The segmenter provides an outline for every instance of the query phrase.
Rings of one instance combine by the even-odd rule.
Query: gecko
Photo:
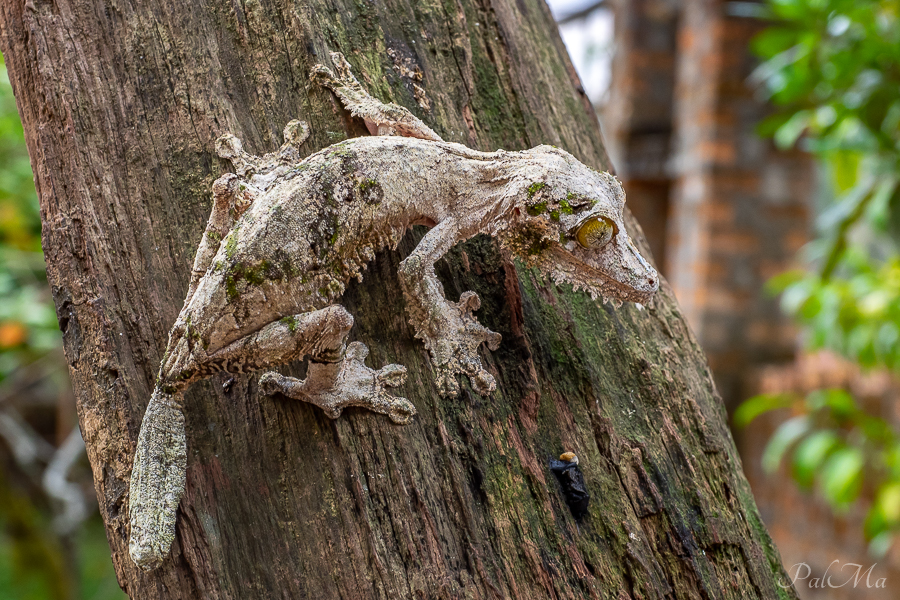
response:
[[[623,220],[625,193],[615,176],[591,169],[560,148],[544,145],[523,151],[480,152],[442,139],[406,108],[378,101],[364,90],[341,53],[331,53],[334,70],[316,64],[310,79],[332,91],[353,117],[361,119],[371,135],[344,140],[300,160],[299,148],[309,135],[308,123],[292,120],[284,129],[285,142],[278,151],[259,157],[245,152],[239,139],[228,133],[216,140],[216,154],[232,163],[236,172],[223,175],[212,186],[213,210],[195,256],[185,303],[170,332],[156,382],[141,425],[129,484],[130,554],[136,565],[148,571],[161,565],[174,539],[177,508],[184,490],[187,458],[182,394],[188,386],[217,372],[239,374],[265,370],[259,380],[260,391],[312,403],[334,420],[351,405],[384,414],[396,424],[408,424],[417,412],[410,402],[387,391],[406,382],[406,367],[392,363],[375,370],[365,365],[368,348],[360,341],[347,342],[354,318],[339,302],[349,280],[362,278],[366,265],[380,249],[395,249],[407,230],[416,224],[431,227],[412,252],[399,265],[398,274],[411,326],[430,354],[437,390],[443,397],[459,394],[458,375],[467,375],[475,392],[486,396],[496,389],[496,379],[485,369],[478,352],[482,344],[496,351],[502,338],[479,323],[473,313],[481,306],[478,295],[468,290],[455,302],[447,299],[433,265],[456,244],[482,233],[497,239],[502,251],[553,280],[614,302],[647,303],[659,287],[659,276],[628,237]],[[308,358],[307,377],[301,381],[269,370],[281,364]]]

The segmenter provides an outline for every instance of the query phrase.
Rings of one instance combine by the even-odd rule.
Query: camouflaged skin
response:
[[[345,343],[354,319],[338,302],[350,278],[362,279],[365,266],[381,248],[395,248],[409,227],[420,223],[432,228],[400,266],[399,274],[411,325],[431,354],[438,390],[445,396],[459,393],[458,374],[467,375],[477,393],[488,395],[497,387],[494,377],[485,370],[477,351],[482,342],[496,350],[501,336],[482,327],[473,315],[481,303],[475,292],[464,292],[457,303],[446,299],[433,265],[455,244],[482,232],[498,239],[503,249],[551,278],[612,301],[648,302],[658,287],[658,274],[639,254],[626,232],[623,219],[624,191],[613,175],[592,170],[562,150],[547,145],[520,152],[480,152],[444,140],[403,107],[378,102],[363,90],[340,53],[331,57],[338,75],[318,64],[310,78],[333,91],[353,115],[362,119],[373,136],[344,140],[299,161],[298,148],[310,134],[307,123],[292,120],[285,129],[285,144],[276,152],[259,157],[246,153],[237,137],[226,133],[216,143],[217,154],[232,161],[236,170],[213,183],[213,211],[197,252],[185,305],[171,331],[155,389],[142,425],[130,486],[130,553],[135,563],[146,571],[160,565],[174,540],[176,512],[184,487],[187,452],[181,394],[187,386],[216,372],[246,373],[309,357],[308,377],[302,381],[269,371],[260,377],[261,390],[314,403],[335,419],[346,406],[360,406],[386,415],[398,424],[408,423],[417,412],[410,402],[385,390],[403,384],[407,373],[402,365],[388,365],[376,371],[363,364],[368,351],[361,342]]]

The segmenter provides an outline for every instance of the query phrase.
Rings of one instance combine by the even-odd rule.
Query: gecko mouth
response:
[[[587,289],[593,296],[599,295],[608,298],[645,304],[653,297],[659,286],[659,276],[655,269],[645,261],[629,242],[624,249],[617,239],[601,253],[579,247],[570,250],[560,247],[554,250],[552,272],[555,276],[579,288]],[[616,249],[610,248],[615,243]]]

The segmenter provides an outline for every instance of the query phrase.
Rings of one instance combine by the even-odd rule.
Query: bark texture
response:
[[[283,125],[296,117],[312,124],[305,153],[367,131],[342,110],[331,92],[308,84],[307,73],[331,51],[343,51],[370,94],[408,107],[444,138],[484,150],[528,148],[543,142],[560,146],[594,168],[608,168],[597,124],[542,0],[309,0],[142,0],[19,0],[0,4],[0,41],[23,119],[44,219],[44,247],[91,465],[120,583],[133,598],[770,598],[795,596],[778,585],[784,571],[756,510],[702,353],[665,286],[653,306],[610,308],[502,260],[493,241],[480,237],[454,249],[437,269],[450,299],[471,288],[483,298],[478,320],[504,336],[500,349],[484,357],[500,388],[486,401],[465,384],[458,400],[438,397],[424,347],[414,340],[402,306],[396,267],[418,238],[408,235],[398,253],[379,253],[362,284],[351,285],[342,302],[357,318],[351,338],[370,345],[370,364],[401,363],[409,368],[409,382],[400,390],[420,411],[413,424],[401,427],[378,415],[351,409],[335,422],[307,404],[261,396],[255,376],[215,376],[186,394],[187,478],[172,555],[158,571],[142,574],[127,557],[128,482],[138,431],[165,343],[189,284],[191,261],[211,209],[210,184],[228,168],[212,151],[216,136],[231,130],[257,155],[280,146]],[[574,520],[548,462],[566,449],[576,452],[592,500],[582,521]]]

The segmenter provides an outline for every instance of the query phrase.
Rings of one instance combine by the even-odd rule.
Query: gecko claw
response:
[[[282,393],[289,378],[288,378],[281,374],[273,371],[269,371],[264,373],[260,378],[259,383],[260,390],[264,395],[271,396],[277,393]]]
[[[470,373],[470,380],[475,390],[482,396],[486,396],[493,392],[496,388],[496,380],[492,375],[483,370],[473,375]]]

